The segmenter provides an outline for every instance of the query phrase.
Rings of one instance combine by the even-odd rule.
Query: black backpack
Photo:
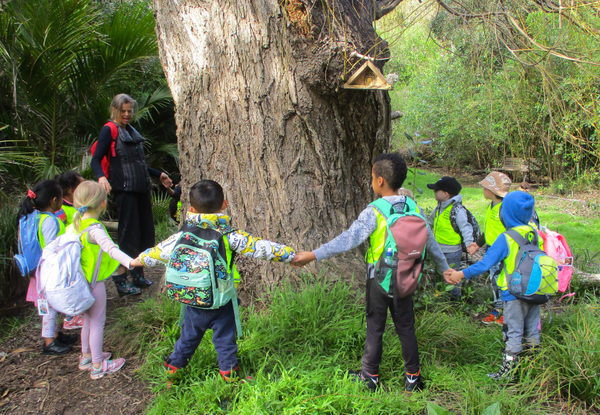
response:
[[[455,232],[461,236],[461,246],[463,252],[467,252],[467,248],[464,242],[464,239],[460,231],[457,221],[457,216],[459,211],[463,210],[466,212],[468,223],[471,224],[473,231],[473,241],[476,242],[479,238],[481,234],[480,228],[476,219],[472,213],[465,207],[459,202],[455,202],[451,209],[450,216],[450,220],[452,227]]]

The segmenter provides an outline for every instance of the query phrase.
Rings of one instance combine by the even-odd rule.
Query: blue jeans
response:
[[[207,330],[212,328],[213,332],[212,342],[217,352],[219,369],[227,372],[238,365],[237,354],[238,347],[236,341],[236,325],[232,302],[231,301],[224,306],[214,310],[206,309],[202,309],[186,306],[184,322],[181,331],[181,335],[175,345],[173,353],[168,358],[166,363],[177,368],[182,368],[186,366],[196,350]]]

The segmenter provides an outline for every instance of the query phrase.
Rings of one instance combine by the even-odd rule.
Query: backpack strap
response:
[[[115,151],[116,144],[116,140],[118,136],[118,129],[116,123],[112,121],[109,121],[104,125],[109,127],[111,131],[111,139],[112,137],[111,144],[111,150],[110,155],[113,157],[117,156],[116,155],[116,149]]]

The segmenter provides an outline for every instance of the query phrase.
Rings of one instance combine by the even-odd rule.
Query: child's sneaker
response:
[[[379,388],[379,379],[378,374],[371,374],[363,370],[359,371],[348,371],[349,376],[352,381],[357,382],[361,382],[365,384],[373,393]]]
[[[169,389],[173,386],[174,382],[174,378],[176,374],[176,373],[179,368],[173,366],[169,364],[165,361],[164,363],[167,373],[168,378],[166,384],[167,389]]]
[[[494,309],[489,316],[482,319],[482,322],[485,324],[490,324],[495,322],[499,315],[499,313],[498,311]]]
[[[220,370],[221,377],[227,382],[238,382],[244,383],[248,380],[249,380],[253,379],[249,376],[248,375],[245,379],[241,379],[239,372],[239,366],[237,366],[231,370],[227,371]]]
[[[92,365],[90,372],[90,378],[93,380],[99,379],[103,377],[107,374],[111,374],[116,372],[122,368],[125,363],[125,358],[119,358],[114,360],[103,360],[100,368],[96,368]]]
[[[79,370],[89,370],[92,366],[92,361],[91,357],[87,358],[82,355],[80,355],[79,360],[79,364],[78,366]],[[103,360],[107,360],[111,357],[111,353],[109,352],[104,352],[102,356]]]
[[[66,330],[70,330],[79,329],[83,328],[84,323],[84,319],[83,315],[76,315],[78,316],[69,317],[65,317],[63,323],[63,329]]]
[[[513,376],[513,371],[516,366],[518,362],[518,355],[511,355],[504,352],[503,354],[503,358],[501,367],[499,371],[495,373],[489,374],[487,376],[496,381],[505,378],[510,380]]]
[[[56,339],[57,340],[61,343],[71,345],[77,342],[80,338],[79,334],[66,335],[61,332],[59,332]]]
[[[504,325],[503,316],[501,316],[495,320],[495,324],[496,323],[502,326]]]
[[[405,393],[411,393],[416,391],[420,391],[423,389],[424,385],[419,369],[419,373],[413,374],[406,372],[405,377]]]

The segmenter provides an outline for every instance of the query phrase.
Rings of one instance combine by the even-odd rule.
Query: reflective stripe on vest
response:
[[[505,233],[501,234],[504,236],[508,245],[509,252],[508,256],[504,260],[504,265],[498,279],[497,284],[500,289],[506,291],[508,291],[506,275],[511,274],[514,270],[516,261],[516,257],[519,251],[519,247],[518,243]],[[524,237],[528,232],[533,231],[531,227],[527,225],[510,228]],[[541,250],[543,247],[543,239],[538,236],[538,245]]]
[[[462,240],[460,235],[454,231],[450,218],[451,211],[454,205],[450,204],[445,208],[440,215],[439,209],[440,208],[436,209],[436,215],[434,219],[434,233],[436,240],[439,244],[450,245],[457,245],[461,244]]]
[[[375,265],[381,256],[385,246],[386,239],[387,221],[385,216],[374,206],[370,205],[373,209],[377,218],[377,226],[375,231],[370,236],[370,247],[367,252],[366,257],[366,262],[369,264]],[[406,197],[405,202],[408,206],[410,211],[418,211],[416,203],[410,198]]]
[[[81,252],[81,263],[82,269],[87,281],[91,283],[96,266],[98,255],[101,247],[88,241],[88,232],[85,231],[90,225],[98,223],[106,230],[102,224],[98,220],[91,218],[81,220],[79,236],[83,246]],[[110,277],[113,272],[115,272],[120,264],[117,260],[112,259],[106,252],[103,252],[99,271],[97,281],[102,281]],[[72,225],[70,225],[70,229],[74,230]]]
[[[59,228],[58,232],[55,237],[57,237],[65,233],[65,227],[64,223],[53,215],[45,212],[41,212],[39,223],[38,236],[41,248],[44,249],[47,244],[43,235],[42,230],[43,223],[49,216],[53,216],[53,218],[58,224]]]
[[[484,232],[486,244],[490,246],[493,244],[500,234],[506,230],[506,229],[500,220],[499,214],[501,202],[492,207],[492,203],[488,206],[485,217],[485,232]]]

